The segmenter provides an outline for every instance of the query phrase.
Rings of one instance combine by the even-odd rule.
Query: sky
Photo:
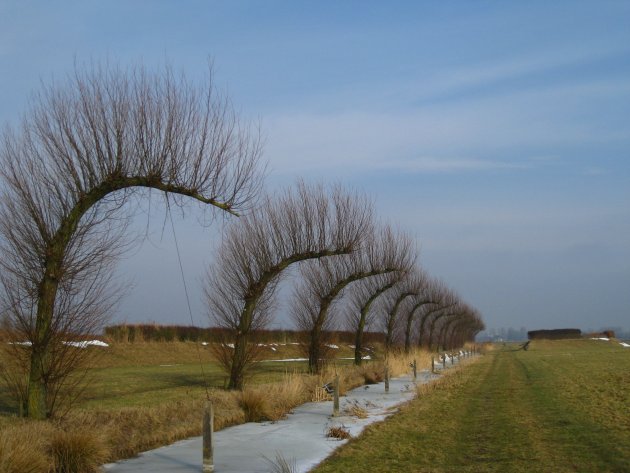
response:
[[[630,2],[617,1],[496,2],[360,1],[189,1],[89,0],[53,2],[0,0],[0,124],[16,125],[27,109],[31,94],[43,83],[64,78],[79,63],[106,60],[155,68],[167,62],[192,78],[202,78],[211,59],[218,87],[228,93],[242,118],[260,124],[265,140],[264,158],[268,163],[267,188],[271,191],[299,179],[342,183],[371,195],[380,217],[411,233],[417,239],[422,267],[457,291],[464,300],[479,310],[487,327],[598,329],[611,326],[630,327]],[[117,321],[208,325],[202,290],[205,271],[222,236],[223,218],[202,226],[194,210],[173,217],[193,315],[189,317],[175,243],[159,201],[138,216],[135,228],[148,236],[119,264],[120,278],[127,278],[129,290],[112,320]],[[289,326],[282,302],[274,326]]]

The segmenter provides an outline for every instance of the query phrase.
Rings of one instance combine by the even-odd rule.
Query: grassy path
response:
[[[612,344],[590,341],[569,342],[535,342],[528,352],[507,349],[490,353],[474,363],[445,377],[433,387],[426,388],[419,397],[386,422],[372,427],[360,438],[350,442],[315,471],[319,473],[328,472],[400,471],[419,472],[630,472],[630,352]]]

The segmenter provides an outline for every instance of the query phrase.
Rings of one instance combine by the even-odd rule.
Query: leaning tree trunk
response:
[[[378,289],[366,302],[361,308],[359,321],[355,335],[355,355],[354,364],[359,367],[362,363],[363,347],[363,338],[367,315],[368,314],[372,304],[378,297],[393,286],[396,283],[394,282]]]

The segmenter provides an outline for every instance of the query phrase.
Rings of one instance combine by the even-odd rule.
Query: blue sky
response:
[[[209,56],[214,61],[218,86],[227,90],[243,117],[260,121],[266,139],[265,156],[269,163],[268,187],[275,188],[303,175],[309,179],[339,180],[373,195],[380,215],[416,235],[421,249],[421,262],[430,273],[443,279],[482,312],[488,327],[508,326],[534,328],[623,326],[630,329],[630,33],[630,2],[453,2],[107,1],[0,1],[0,123],[16,123],[40,82],[63,77],[77,62],[108,59],[126,64],[140,61],[151,67],[167,61],[192,77],[203,76]],[[135,283],[116,317],[121,320],[188,323],[174,245],[168,232],[162,232],[163,210],[153,209],[150,239],[120,264],[120,273]],[[200,288],[203,273],[220,234],[220,219],[211,230],[199,226],[194,214],[177,222],[196,323],[206,323]]]

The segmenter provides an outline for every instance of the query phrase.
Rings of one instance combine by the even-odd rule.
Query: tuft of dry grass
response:
[[[342,426],[333,426],[328,429],[326,433],[326,437],[331,438],[335,438],[340,440],[352,438],[348,430],[345,426],[341,425]]]
[[[279,452],[276,452],[275,459],[270,459],[263,455],[263,457],[268,464],[270,468],[270,473],[295,473],[298,471],[297,464],[295,458],[288,460]]]
[[[354,399],[352,402],[348,402],[344,407],[343,412],[342,410],[343,415],[353,416],[360,419],[364,419],[368,417],[368,413],[366,409],[360,405],[358,400]]]
[[[246,422],[259,422],[268,420],[272,420],[270,415],[271,411],[267,394],[257,387],[258,388],[247,388],[238,394],[238,401],[239,405],[243,410],[245,414],[245,418]]]
[[[364,384],[376,384],[380,382],[384,379],[384,368],[379,365],[374,365],[370,366],[360,366],[359,371],[364,380]]]
[[[56,430],[50,438],[49,450],[54,466],[55,473],[95,473],[100,471],[100,466],[105,462],[109,455],[108,449],[102,436],[91,430],[84,429],[70,431],[60,430]]]
[[[40,422],[24,422],[20,421],[15,425],[4,427],[0,432],[0,472],[5,473],[45,473],[49,471],[50,460],[46,453],[43,445],[43,441],[50,433],[51,427],[48,423]]]

